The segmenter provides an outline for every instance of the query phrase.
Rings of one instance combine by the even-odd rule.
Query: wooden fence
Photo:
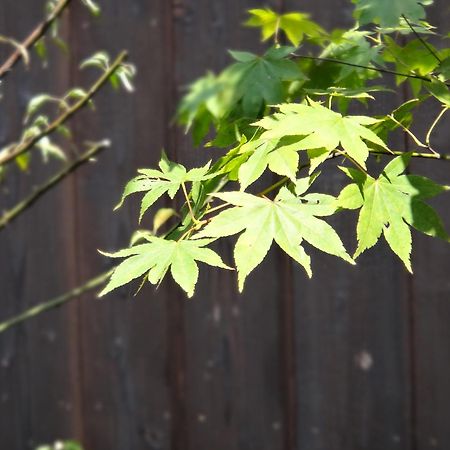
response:
[[[282,255],[273,250],[270,259],[252,275],[242,296],[236,294],[235,275],[203,270],[197,296],[189,302],[169,281],[156,292],[149,286],[135,299],[129,289],[100,301],[93,294],[0,335],[0,450],[22,450],[60,438],[77,438],[89,450],[415,450],[450,449],[450,251],[444,244],[415,234],[414,277],[407,276],[399,261],[381,245],[362,256],[356,269],[326,255],[314,255],[313,266],[317,274],[311,282]],[[188,140],[170,124],[182,87],[208,69],[220,69],[229,61],[224,49],[257,48],[258,34],[241,28],[246,8],[270,4],[274,8],[307,10],[326,28],[351,25],[351,4],[346,0],[287,1],[226,0],[104,0],[102,17],[94,21],[77,1],[61,21],[62,36],[70,45],[69,55],[53,49],[50,67],[42,71],[36,58],[30,70],[19,69],[1,87],[4,98],[0,103],[0,147],[16,138],[19,124],[29,98],[36,92],[64,92],[70,85],[86,85],[91,77],[78,70],[79,61],[101,48],[113,55],[125,47],[138,67],[137,92],[131,96],[106,90],[98,97],[96,114],[86,111],[72,123],[78,141],[111,138],[114,147],[102,155],[97,164],[82,169],[0,234],[0,320],[67,290],[108,268],[109,262],[95,250],[123,247],[136,227],[137,203],[130,202],[121,212],[111,212],[123,186],[139,167],[154,165],[163,146],[172,157],[187,163],[200,163],[218,151],[192,149]],[[0,34],[23,37],[42,16],[44,0],[2,0],[0,7]],[[48,168],[23,176],[12,176],[4,192],[7,206],[20,199]],[[436,0],[429,21],[448,33],[449,6],[445,0]],[[449,167],[432,161],[424,169],[436,179],[448,182]],[[450,136],[448,122],[440,127],[436,147],[447,150]],[[348,244],[354,238],[350,220],[336,224]],[[401,102],[402,98],[388,94],[382,106],[387,110]],[[450,226],[449,199],[436,205]],[[332,190],[343,180],[334,174],[322,187]],[[417,120],[429,124],[432,112],[423,109]],[[222,250],[231,257],[230,245],[223,244]]]

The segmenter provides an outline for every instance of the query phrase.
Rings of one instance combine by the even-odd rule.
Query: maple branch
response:
[[[0,324],[0,334],[13,327],[27,320],[35,317],[50,310],[57,308],[70,301],[100,286],[109,278],[113,271],[114,270],[110,270],[98,276],[93,278],[86,283],[60,296],[48,301],[44,302],[26,310],[22,313],[5,321]]]
[[[0,80],[6,77],[10,73],[12,68],[22,59],[24,58],[24,53],[23,49],[27,50],[33,47],[33,46],[39,39],[45,35],[48,30],[66,8],[72,0],[60,0],[45,20],[38,25],[0,67]]]
[[[415,36],[434,58],[440,63],[442,63],[442,61],[440,58],[432,48],[428,44],[419,34],[415,29],[407,18],[403,13],[402,15],[403,19],[404,19]]]
[[[359,68],[370,70],[393,75],[400,76],[407,78],[419,79],[428,82],[433,82],[432,78],[415,74],[411,74],[403,73],[392,70],[379,67],[362,65],[348,62],[331,58],[327,58],[315,56],[305,55],[299,55],[295,53],[291,53],[292,56],[299,58],[307,59],[338,64]],[[444,83],[448,86],[450,86],[450,83]]]
[[[417,158],[422,158],[440,160],[450,161],[450,154],[428,153],[416,152],[412,152],[411,156]],[[256,195],[260,196],[264,196],[276,189],[284,185],[291,180],[290,178],[285,176]],[[369,149],[370,154],[378,155],[395,156],[401,156],[407,152],[401,151],[395,151],[379,150]],[[339,156],[348,157],[345,153],[340,151],[330,155],[327,160],[333,159]],[[310,166],[309,162],[308,164],[299,165],[298,172]],[[216,209],[221,209],[224,205],[222,205]],[[360,169],[362,172],[363,170],[361,167]],[[214,209],[208,212],[212,212],[215,208]],[[367,173],[366,171],[363,172]]]
[[[110,142],[106,140],[101,142],[93,144],[89,149],[66,167],[52,177],[43,184],[35,189],[35,191],[11,209],[5,212],[0,220],[0,231],[8,225],[54,187],[65,178],[87,162],[92,158],[103,150],[110,146]]]
[[[74,116],[77,112],[87,105],[91,99],[95,96],[108,81],[121,65],[127,57],[127,52],[123,50],[111,65],[91,87],[85,95],[81,98],[72,106],[66,110],[46,128],[38,134],[0,153],[0,166],[10,162],[18,156],[28,151],[43,138],[54,132],[61,126]]]
[[[411,155],[414,158],[421,158],[439,160],[450,161],[450,154],[441,154],[436,152],[432,153],[412,152]],[[404,154],[408,152],[402,151],[389,151],[376,149],[370,149],[370,154],[378,155],[395,156],[399,156]]]

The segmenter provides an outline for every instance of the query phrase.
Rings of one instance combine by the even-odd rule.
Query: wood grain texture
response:
[[[38,443],[52,438],[56,429],[63,435],[77,434],[81,426],[79,411],[80,397],[74,369],[77,365],[76,336],[71,317],[71,307],[40,318],[10,332],[1,343],[0,353],[2,362],[0,387],[2,391],[0,406],[2,444],[10,448],[31,448]],[[64,238],[73,234],[72,224],[64,219],[72,210],[71,198],[73,191],[72,183],[68,180],[61,185],[58,192],[53,192],[39,204],[30,209],[14,227],[5,231],[1,237],[2,297],[2,312],[15,313],[26,308],[36,301],[42,301],[74,285],[74,257],[72,244]],[[18,65],[16,71],[7,79],[2,87],[5,97],[0,115],[8,119],[2,135],[2,145],[18,137],[25,107],[35,91],[63,93],[68,87],[68,66],[66,58],[57,58],[52,71],[40,70],[37,60],[32,68],[25,70],[23,65]],[[11,2],[2,5],[2,33],[23,36],[42,18],[42,5]],[[52,167],[27,175],[12,175],[12,185],[11,194],[2,196],[7,204],[15,203],[56,168]],[[56,52],[50,51],[49,57],[54,59]],[[34,157],[37,162],[40,158],[37,153]],[[67,21],[66,15],[62,19],[63,23]]]
[[[411,279],[383,243],[362,256],[356,269],[329,256],[312,252],[315,277],[310,282],[291,261],[273,248],[268,259],[249,277],[244,295],[237,295],[236,274],[201,267],[198,293],[188,302],[174,283],[166,280],[158,290],[146,286],[135,298],[133,288],[125,288],[99,302],[92,293],[79,302],[9,331],[0,338],[0,449],[25,450],[40,442],[64,438],[77,438],[90,450],[426,450],[450,448],[448,418],[450,411],[450,362],[448,249],[439,242],[417,236],[414,263],[416,275]],[[89,85],[96,71],[79,71],[78,63],[98,49],[107,50],[112,57],[125,47],[137,64],[136,93],[130,96],[107,89],[96,100],[98,114],[85,110],[73,123],[77,146],[85,140],[111,139],[114,147],[95,164],[74,175],[0,235],[0,317],[10,316],[37,302],[56,295],[107,269],[110,262],[96,252],[96,248],[111,250],[125,246],[137,225],[138,201],[131,199],[119,212],[112,212],[124,185],[140,167],[155,165],[164,147],[171,158],[196,166],[218,155],[215,149],[194,149],[189,139],[172,124],[176,103],[188,83],[209,69],[218,71],[231,61],[225,49],[260,49],[257,32],[241,28],[246,8],[269,5],[278,10],[306,9],[326,29],[351,25],[351,4],[345,0],[319,0],[300,4],[297,0],[129,0],[102,1],[102,18],[93,21],[78,1],[63,18],[63,32],[71,47],[70,57],[52,50],[52,70],[41,71],[36,59],[29,72],[21,68],[9,77],[0,108],[0,147],[15,137],[27,99],[35,92],[50,90],[62,93],[70,85]],[[0,7],[0,34],[24,36],[40,18],[43,2],[5,0]],[[16,203],[49,169],[41,169],[28,176],[12,176],[3,206]],[[334,221],[349,248],[354,241],[354,218],[349,213]],[[437,0],[430,21],[446,29],[449,8]],[[335,193],[344,179],[334,171],[318,187]],[[444,183],[448,168],[431,161],[423,170]],[[448,127],[441,125],[435,138],[437,148],[444,148],[449,140]],[[384,95],[380,107],[385,111],[403,101],[401,96]],[[232,242],[220,242],[218,247],[227,262],[232,262]],[[429,122],[431,110],[423,109],[417,119]],[[436,206],[449,219],[444,200]],[[151,225],[151,215],[147,216],[142,226]]]
[[[383,243],[360,257],[356,267],[349,266],[326,255],[312,252],[314,276],[310,282],[296,267],[294,273],[296,347],[297,399],[297,449],[324,450],[371,449],[375,450],[410,449],[410,390],[408,338],[407,278],[401,265]],[[334,27],[347,27],[352,24],[351,5],[345,1],[325,1],[310,4],[311,15],[327,29]],[[355,245],[354,216],[345,213],[333,220],[347,247],[353,250]],[[345,180],[334,169],[326,172],[315,188],[334,193]],[[402,96],[385,96],[377,107],[378,111],[388,111],[402,102]],[[287,2],[287,8],[296,8],[297,1]]]
[[[410,277],[411,343],[414,354],[411,369],[414,379],[412,395],[414,417],[413,450],[445,449],[450,446],[450,429],[448,420],[450,400],[450,386],[448,382],[450,371],[450,330],[448,326],[450,318],[450,284],[448,274],[450,259],[448,248],[439,241],[416,233],[412,236],[414,240],[413,261],[414,276]],[[441,109],[437,101],[430,100],[416,113],[414,131],[420,136],[424,136],[428,128]],[[441,151],[446,151],[449,147],[450,130],[449,132],[450,115],[446,115],[440,123],[432,137],[432,145]],[[448,167],[432,164],[419,165],[415,161],[412,170],[445,184],[448,173]],[[450,7],[444,2],[437,2],[430,11],[429,20],[441,29],[448,29],[450,17]],[[450,226],[450,214],[447,199],[443,196],[435,199],[432,203],[441,216],[448,230]],[[431,41],[439,48],[443,45],[439,38]]]

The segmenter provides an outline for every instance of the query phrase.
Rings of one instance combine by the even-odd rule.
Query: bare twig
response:
[[[20,45],[20,48],[17,48],[0,67],[0,80],[6,77],[10,73],[12,68],[22,59],[24,58],[24,54],[23,49],[27,50],[31,49],[38,40],[45,35],[48,30],[66,8],[72,0],[60,0],[45,20],[38,25]]]
[[[106,140],[101,142],[93,144],[89,149],[66,167],[59,172],[33,191],[29,196],[20,202],[13,208],[5,212],[0,220],[0,231],[8,225],[38,200],[53,188],[66,177],[83,165],[100,152],[110,146],[110,142]]]
[[[12,318],[0,323],[0,334],[13,327],[23,322],[50,310],[57,308],[70,301],[100,286],[109,278],[113,271],[111,270],[93,278],[83,285],[76,288],[60,296],[46,302],[37,305]]]
[[[441,154],[436,152],[432,153],[412,152],[411,155],[414,158],[419,158],[430,159],[450,161],[450,154]],[[370,149],[370,154],[378,155],[395,156],[399,156],[406,153],[405,151],[392,151],[388,152],[387,150],[380,150]]]
[[[421,43],[436,60],[440,63],[443,61],[440,58],[427,42],[421,37],[412,25],[405,15],[402,14],[403,19],[404,19],[416,37]]]
[[[15,146],[9,148],[1,153],[0,154],[0,166],[10,162],[18,156],[28,151],[43,138],[54,132],[69,120],[93,98],[108,81],[121,65],[127,57],[127,52],[123,50],[111,65],[93,85],[86,94],[86,95],[79,99],[75,104],[65,111],[46,128],[36,136],[29,138]]]
[[[357,64],[331,58],[326,58],[314,56],[306,55],[301,55],[294,53],[291,55],[297,58],[307,59],[338,64],[359,68],[364,69],[375,71],[381,73],[389,74],[403,77],[408,78],[417,79],[428,82],[433,82],[432,78],[415,74],[411,74],[403,73],[388,69],[376,66],[369,66]],[[449,87],[450,83],[446,83]]]

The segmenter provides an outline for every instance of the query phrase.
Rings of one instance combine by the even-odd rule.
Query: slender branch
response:
[[[450,154],[429,153],[413,152],[411,157],[450,161]],[[281,186],[282,186],[290,180],[288,177],[283,177],[278,181],[262,191],[257,194],[259,196],[264,196]],[[378,150],[370,149],[369,152],[374,155],[399,156],[406,153],[403,151],[396,151]],[[343,152],[338,152],[330,155],[327,160],[331,160],[339,156],[349,157]],[[304,164],[298,167],[298,172],[305,168],[309,167],[309,164]],[[359,169],[365,172],[362,167],[358,164]],[[222,204],[221,207],[225,207]],[[213,210],[209,211],[212,212]]]
[[[22,59],[24,58],[23,48],[27,50],[33,47],[33,46],[39,39],[45,35],[48,30],[66,8],[72,0],[60,0],[45,20],[38,25],[20,45],[20,48],[17,48],[0,67],[0,80],[6,77],[10,73],[12,68]]]
[[[16,51],[20,52],[25,65],[29,65],[29,54],[26,48],[22,46],[22,44],[14,39],[3,36],[0,36],[0,43],[8,44],[13,47],[14,47]]]
[[[94,278],[93,278],[83,285],[76,288],[60,296],[53,299],[37,305],[12,318],[0,323],[0,334],[4,332],[10,328],[50,310],[57,308],[70,301],[100,286],[109,278],[113,271],[114,270],[110,270],[102,274]]]
[[[292,53],[292,56],[299,58],[307,59],[338,64],[370,70],[393,75],[400,76],[408,78],[419,79],[428,82],[433,82],[432,78],[415,74],[411,74],[403,73],[379,67],[369,66],[357,64],[335,59],[330,58],[326,58],[314,56],[304,55],[299,55],[295,53]],[[447,86],[450,86],[450,84],[446,83]]]
[[[28,139],[12,148],[9,148],[0,154],[0,166],[10,162],[18,156],[28,151],[43,138],[51,134],[70,119],[81,109],[86,106],[89,102],[101,89],[108,81],[121,65],[127,57],[127,52],[123,50],[111,65],[91,87],[86,94],[86,95],[79,99],[75,104],[65,111],[46,128],[37,135]]]
[[[427,42],[420,36],[407,18],[403,13],[402,15],[403,19],[404,19],[416,37],[421,43],[436,60],[440,63],[442,63],[442,61],[440,58]]]
[[[89,149],[66,167],[52,177],[43,184],[35,189],[34,192],[11,209],[5,212],[0,220],[0,231],[4,228],[54,187],[66,177],[90,160],[93,157],[106,148],[110,146],[110,142],[106,140],[99,143],[93,144],[90,149]]]
[[[415,158],[420,158],[440,160],[450,161],[450,154],[442,154],[435,152],[436,153],[431,153],[411,152],[411,156]],[[405,151],[391,151],[375,149],[370,149],[370,154],[379,155],[394,156],[398,156],[402,155],[406,153]]]

